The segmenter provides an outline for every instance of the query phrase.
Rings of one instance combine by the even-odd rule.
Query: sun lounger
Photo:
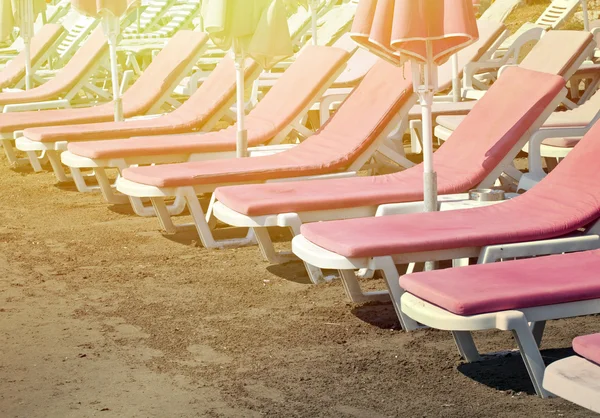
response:
[[[189,31],[180,31],[173,39],[132,87],[127,90],[122,98],[124,116],[128,118],[139,115],[158,113],[161,107],[169,97],[172,90],[192,67],[195,61],[201,54],[207,39],[205,34]],[[114,118],[113,102],[105,104],[86,108],[49,110],[32,112],[19,112],[8,114],[0,114],[0,135],[11,164],[18,161],[14,153],[11,155],[14,133],[31,127],[54,126],[82,123],[92,123],[110,121]],[[19,145],[23,151],[45,151],[57,176],[64,174],[57,151],[45,148],[43,143],[19,138]]]
[[[348,58],[348,53],[343,50],[326,47],[311,47],[304,50],[295,62],[275,85],[247,116],[245,121],[248,132],[248,143],[252,148],[268,144],[279,144],[293,131],[297,131],[305,137],[313,133],[297,123],[340,74]],[[236,125],[217,132],[180,135],[162,135],[116,140],[72,143],[68,146],[69,151],[64,157],[65,163],[79,168],[90,167],[103,178],[104,169],[113,167],[120,170],[135,164],[182,162],[190,160],[229,158],[235,157],[236,137]],[[132,203],[138,214],[155,213],[139,207],[137,200],[133,198]],[[104,195],[112,200],[112,190],[110,186],[102,188]]]
[[[523,68],[561,75],[565,80],[569,80],[587,58],[595,46],[595,42],[591,34],[581,31],[551,31],[546,34],[532,49],[526,57],[518,65]],[[475,104],[476,100],[460,102],[434,102],[432,110],[432,116],[436,123],[439,116],[456,116],[468,114]],[[417,144],[421,135],[420,116],[420,107],[414,107],[409,114],[412,146],[414,152],[418,152],[420,148]],[[444,127],[436,126],[435,135],[442,140],[446,139],[451,131]],[[471,79],[473,70],[467,66],[466,71],[465,80]]]
[[[137,40],[154,39],[169,38],[179,31],[191,25],[193,19],[198,13],[200,6],[200,2],[196,0],[173,5],[165,12],[163,16],[167,16],[169,19],[168,23],[151,32],[138,33],[134,32],[124,31],[123,38],[127,40]]]
[[[439,181],[438,188],[440,194],[464,193],[474,188],[491,188],[502,172],[506,170],[529,137],[541,125],[564,95],[564,90],[559,94],[564,82],[560,77],[514,67],[508,70],[481,100],[459,129],[434,155],[434,164],[437,169]],[[277,254],[265,229],[272,226],[289,227],[294,235],[300,234],[301,223],[338,219],[375,216],[382,205],[405,202],[420,202],[423,196],[422,167],[416,166],[400,172],[381,176],[341,179],[289,182],[282,184],[243,185],[218,188],[215,193],[216,201],[212,212],[218,219],[232,226],[253,228],[264,255],[272,262],[280,262],[291,257]],[[319,272],[309,269],[313,282],[319,282]]]
[[[292,240],[293,251],[304,261],[317,267],[340,269],[346,285],[360,297],[360,288],[354,275],[354,270],[365,268],[383,271],[397,313],[405,329],[413,329],[417,324],[401,311],[400,297],[403,291],[398,285],[397,278],[400,274],[395,265],[407,262],[454,260],[460,263],[471,257],[478,257],[481,264],[498,251],[501,255],[497,258],[511,257],[511,250],[523,257],[537,254],[535,241],[554,240],[546,245],[554,252],[573,251],[590,244],[598,245],[598,228],[594,225],[600,214],[600,185],[597,181],[597,166],[594,162],[600,154],[600,124],[596,124],[562,163],[534,188],[522,195],[495,205],[481,207],[477,204],[463,206],[472,208],[431,213],[410,213],[422,211],[423,204],[396,205],[388,216],[306,224],[301,227],[301,234]]]
[[[148,136],[210,131],[223,117],[235,101],[235,71],[233,59],[225,57],[198,90],[182,105],[170,113],[159,116],[139,117],[120,122],[104,122],[55,126],[24,129],[22,138],[18,139],[17,147],[21,144],[26,144],[27,148],[35,147],[31,142],[39,142],[38,149],[51,150],[60,152],[66,149],[70,142],[86,142],[110,139],[121,139],[140,136]],[[260,75],[261,68],[249,58],[246,67],[246,80],[249,84]],[[80,191],[89,191],[82,177],[74,177]],[[34,152],[34,165],[37,159]],[[70,168],[72,172],[77,163]],[[34,167],[37,171],[42,167]]]
[[[600,283],[597,272],[600,265],[600,251],[595,250],[533,259],[512,261],[419,273],[403,276],[400,280],[400,285],[405,291],[402,300],[402,311],[423,325],[459,333],[491,329],[512,331],[537,394],[543,397],[550,396],[543,384],[545,365],[539,350],[546,321],[564,318],[600,313]],[[582,350],[598,360],[599,351],[594,352],[592,347],[586,347]],[[479,358],[474,344],[471,348],[469,362]],[[569,374],[573,376],[583,369],[572,368]],[[581,365],[581,361],[570,361],[571,365]],[[550,377],[545,383],[553,382]]]
[[[482,14],[478,20],[483,21],[490,21],[503,23],[516,7],[520,4],[522,0],[495,0]]]
[[[153,0],[148,2],[148,4],[140,14],[138,18],[123,30],[123,33],[126,38],[128,34],[140,34],[155,29],[161,19],[168,10],[175,4],[176,0]]]
[[[573,349],[578,355],[554,362],[547,367],[544,374],[543,385],[546,390],[562,398],[595,412],[600,413],[600,334],[593,334],[576,338],[573,342]],[[596,265],[588,274],[597,271],[598,265]],[[598,257],[598,253],[587,257]],[[565,273],[571,276],[571,270]]]
[[[64,30],[62,26],[57,24],[48,24],[43,26],[41,30],[32,38],[31,45],[31,56],[32,70],[35,72],[44,62],[48,60],[51,48],[64,36]],[[24,84],[25,68],[25,53],[21,52],[3,68],[0,74],[0,90],[6,88],[22,88]]]
[[[134,168],[123,170],[123,177],[117,180],[117,190],[125,194],[141,198],[150,197],[157,210],[157,214],[163,226],[170,231],[176,230],[162,202],[164,196],[183,196],[193,218],[204,247],[220,247],[226,245],[238,245],[246,240],[218,241],[214,238],[196,194],[213,192],[216,187],[229,184],[254,183],[325,175],[346,176],[360,169],[383,144],[383,142],[415,100],[415,96],[412,92],[412,83],[408,72],[404,78],[405,71],[380,60],[336,113],[320,131],[303,142],[276,154],[241,159],[214,161],[193,161],[186,163]],[[232,142],[236,138],[229,133],[227,143]],[[270,152],[263,147],[255,150],[259,152]],[[219,143],[217,135],[214,142]]]

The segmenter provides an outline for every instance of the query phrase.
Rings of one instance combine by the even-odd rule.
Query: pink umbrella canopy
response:
[[[88,16],[97,17],[103,16],[105,12],[118,17],[123,15],[132,8],[139,6],[139,0],[71,0],[72,6],[79,12]]]
[[[408,59],[439,65],[448,60],[450,56],[478,39],[478,32],[472,0],[361,0],[358,6],[352,29],[352,38],[358,43],[381,57],[399,66]],[[430,48],[428,55],[428,43]]]

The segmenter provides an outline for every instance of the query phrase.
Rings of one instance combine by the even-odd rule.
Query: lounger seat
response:
[[[597,123],[558,167],[549,174],[545,180],[523,195],[497,205],[470,209],[435,213],[418,213],[375,218],[355,219],[303,225],[301,231],[306,239],[323,248],[346,257],[371,257],[462,248],[480,247],[498,244],[541,240],[565,235],[589,224],[600,216],[600,184],[596,181],[597,175],[596,159],[600,152],[600,123]]]
[[[577,337],[573,341],[573,348],[576,353],[582,357],[590,361],[600,365],[600,333],[584,336]],[[598,264],[593,268],[598,270]],[[577,266],[577,270],[580,270],[579,266]],[[590,271],[590,275],[594,272]]]
[[[143,74],[125,93],[122,98],[124,117],[131,117],[147,113],[162,97],[170,93],[167,89],[185,74],[181,72],[190,65],[190,61],[199,54],[208,39],[206,34],[189,31],[180,31],[172,39]],[[29,128],[84,123],[92,123],[108,121],[114,119],[114,106],[112,102],[93,107],[84,108],[21,112],[0,114],[0,135]],[[94,40],[97,36],[103,36],[102,31],[93,33]],[[41,88],[49,84],[49,82],[39,87]],[[4,94],[0,94],[1,101]],[[106,42],[103,37],[101,42]]]
[[[434,164],[438,172],[438,189],[440,194],[461,193],[475,187],[494,170],[552,101],[564,85],[564,81],[561,77],[515,67],[507,70],[473,111],[473,115],[434,156]],[[274,184],[246,185],[223,187],[216,190],[216,198],[232,210],[250,216],[256,216],[280,213],[314,211],[378,205],[423,200],[422,168],[418,166],[396,173],[379,176],[304,182],[290,182]],[[502,123],[489,124],[489,108],[502,115]],[[516,96],[523,100],[513,100]]]
[[[578,337],[573,341],[573,348],[579,356],[573,356],[553,362],[546,369],[543,380],[543,385],[546,390],[569,401],[600,414],[600,333],[586,336]]]
[[[401,276],[400,285],[404,290],[426,301],[458,315],[472,315],[550,305],[600,298],[600,281],[598,275],[600,264],[600,251],[591,251],[573,254],[552,256],[550,261],[544,258],[521,260],[508,263],[497,263],[477,265],[466,268],[456,268]],[[580,341],[579,348],[600,363],[600,337]],[[565,280],[565,271],[570,276]],[[586,358],[585,354],[578,353]]]
[[[39,62],[61,36],[65,30],[60,24],[46,24],[40,30],[32,39],[30,48],[31,62],[34,65]],[[20,80],[25,76],[25,52],[21,52],[18,56],[13,59],[4,67],[0,73],[0,89],[5,88],[14,88]]]
[[[198,130],[225,106],[234,100],[235,90],[235,71],[233,59],[224,57],[217,67],[211,73],[207,79],[191,97],[181,106],[172,112],[163,116],[151,119],[120,122],[88,123],[87,124],[33,128],[25,130],[24,135],[30,140],[49,143],[59,141],[75,142],[82,141],[92,141],[104,139],[128,138],[133,136],[171,134],[190,132]],[[257,63],[252,60],[247,60],[246,67],[246,79],[250,80],[254,79],[260,69]],[[83,147],[82,155],[86,155],[86,148]]]
[[[173,187],[224,183],[261,182],[270,179],[317,175],[342,171],[373,144],[402,107],[413,97],[411,79],[407,71],[406,78],[402,78],[403,70],[381,60],[373,68],[349,98],[322,130],[295,147],[275,155],[223,161],[203,161],[147,167],[134,167],[123,170],[123,178],[130,181],[158,187]],[[395,80],[394,89],[387,81]],[[368,107],[363,103],[371,103]]]
[[[348,53],[342,49],[310,46],[305,49],[270,91],[245,118],[249,146],[263,145],[280,133],[285,127],[296,121],[303,109],[312,104],[323,88],[340,70],[348,58]],[[72,153],[89,158],[125,158],[133,156],[147,156],[184,153],[188,154],[210,152],[235,151],[236,143],[236,126],[224,130],[205,134],[173,135],[159,135],[151,137],[138,137],[122,140],[95,141],[90,143],[71,143],[69,149]]]

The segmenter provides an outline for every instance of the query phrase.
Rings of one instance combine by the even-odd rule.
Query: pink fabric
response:
[[[551,102],[565,84],[561,77],[522,69],[515,67],[509,69],[490,89],[488,93],[480,100],[464,123],[434,155],[434,164],[438,171],[439,194],[464,192],[477,186],[499,163],[514,146]],[[423,200],[422,166],[418,166],[396,173],[382,176],[300,182],[223,187],[216,190],[216,198],[232,209],[250,216],[278,213],[336,209]]]
[[[198,55],[208,38],[205,34],[191,31],[179,31],[158,55],[135,83],[125,93],[122,98],[125,118],[145,114],[166,91],[167,87],[174,83],[177,78],[183,76],[182,72],[191,60]],[[114,117],[113,103],[106,103],[98,106],[83,108],[20,112],[0,114],[0,133],[6,133],[36,127],[42,127],[84,123],[93,123],[111,121]],[[52,80],[39,87],[25,92],[0,94],[0,100],[7,95],[17,95],[32,92],[49,84]],[[95,38],[87,41],[85,46],[76,55],[85,49],[89,43],[97,37],[98,31],[91,36]],[[74,57],[67,66],[74,62]]]
[[[497,205],[461,210],[432,213],[421,213],[375,218],[354,219],[302,225],[302,234],[310,241],[324,248],[347,257],[369,257],[491,245],[554,238],[574,231],[596,220],[600,214],[600,184],[597,180],[597,160],[600,155],[600,123],[597,123],[586,135],[567,157],[543,180],[525,194]],[[442,147],[436,154],[449,149]]]
[[[577,337],[573,341],[573,348],[576,353],[581,356],[599,365],[600,365],[600,333],[584,336]],[[594,269],[590,269],[591,275],[598,268],[597,265]],[[577,264],[577,270],[580,270],[580,266]],[[571,272],[567,273],[567,274],[571,275]]]
[[[247,116],[245,120],[249,146],[256,146],[266,143],[297,118],[300,112],[317,99],[318,94],[328,82],[332,82],[335,75],[348,58],[348,53],[341,49],[311,46],[305,49],[290,68],[284,73],[278,82]],[[73,145],[70,149],[77,154],[91,158],[125,158],[133,156],[147,156],[180,153],[187,154],[205,152],[218,152],[235,151],[236,143],[236,125],[221,131],[201,134],[177,135],[162,135],[150,137],[137,137],[125,140],[97,141],[93,143]]]
[[[430,56],[437,65],[442,64],[454,53],[476,40],[478,36],[478,30],[471,0],[361,0],[357,8],[356,14],[351,32],[354,40],[391,62],[398,63],[408,56],[423,62],[430,61]],[[428,57],[426,48],[427,41],[431,44],[431,53]]]
[[[223,58],[207,79],[191,97],[181,106],[169,114],[153,119],[122,122],[107,122],[26,129],[24,133],[27,138],[36,141],[45,142],[66,141],[70,142],[128,138],[133,136],[174,134],[197,131],[201,129],[205,123],[232,100],[235,94],[235,72],[233,60],[229,58]],[[248,60],[246,67],[246,81],[252,81],[259,71],[258,65],[253,60]],[[75,145],[70,143],[68,149],[76,153],[81,151],[84,156],[86,152],[86,144]]]
[[[100,27],[98,27],[92,33],[85,42],[54,78],[39,86],[26,91],[0,93],[0,105],[25,103],[49,100],[60,98],[62,94],[69,91],[81,78],[87,72],[107,53],[108,49],[107,41]],[[9,119],[14,115],[9,115]]]
[[[123,171],[123,175],[126,179],[141,183],[162,187],[263,181],[267,179],[273,179],[335,172],[346,168],[376,140],[402,106],[412,95],[412,82],[409,76],[410,72],[405,73],[403,68],[399,68],[380,60],[372,69],[336,113],[319,132],[290,150],[274,155],[223,161],[194,162],[147,167],[135,167]]]
[[[401,276],[399,285],[408,292],[426,301],[458,315],[471,315],[558,304],[600,298],[600,279],[597,272],[600,267],[600,251],[595,251],[585,252],[539,258],[488,264],[418,273]],[[600,345],[595,345],[595,358],[600,359]],[[600,343],[597,339],[594,344]]]
[[[32,64],[37,63],[48,50],[58,39],[64,31],[63,26],[56,24],[45,24],[40,30],[31,40],[31,60]],[[13,88],[25,75],[25,52],[23,51],[9,62],[0,73],[0,89],[5,88]]]

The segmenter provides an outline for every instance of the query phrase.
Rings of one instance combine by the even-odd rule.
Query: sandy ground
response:
[[[300,263],[269,267],[253,247],[221,251],[198,248],[193,231],[170,237],[160,234],[156,219],[135,217],[125,206],[107,206],[97,194],[79,194],[69,186],[57,186],[51,174],[9,170],[3,155],[0,159],[0,417],[142,417],[253,416],[342,417],[417,416],[591,417],[591,413],[558,399],[542,400],[535,396],[519,356],[513,352],[473,364],[462,363],[448,333],[435,331],[401,332],[390,304],[356,306],[348,303],[338,282],[315,287],[309,284]],[[568,355],[572,337],[600,330],[600,320],[591,317],[550,323],[543,347],[548,362]],[[488,332],[475,336],[483,352],[512,349],[516,346],[508,333]]]

